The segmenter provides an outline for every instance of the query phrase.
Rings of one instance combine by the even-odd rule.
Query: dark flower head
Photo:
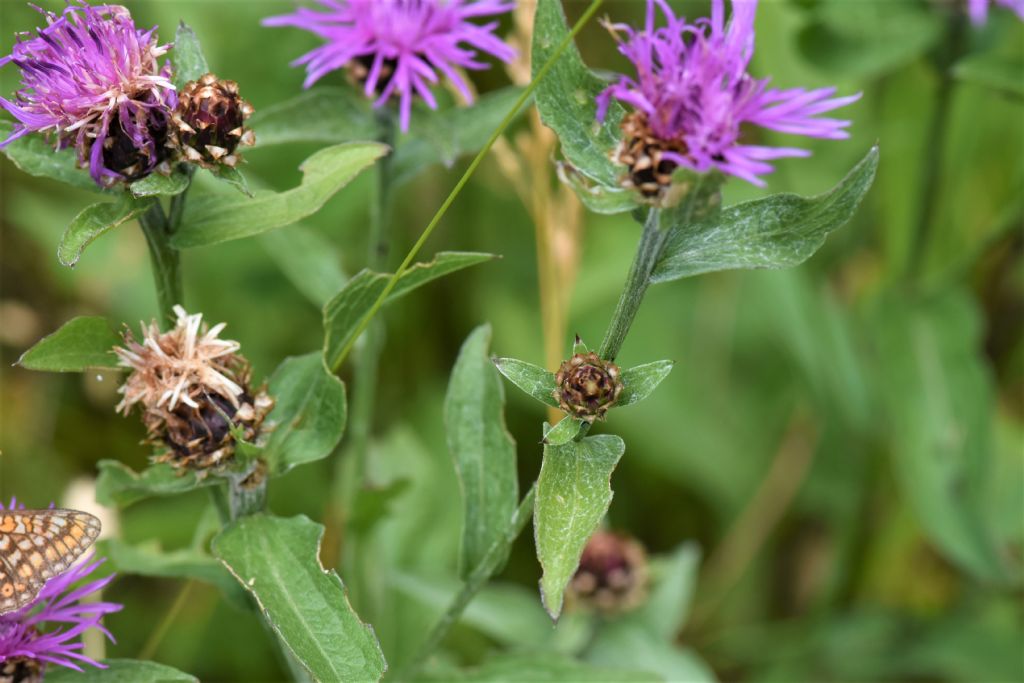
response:
[[[156,323],[143,327],[143,338],[140,344],[129,330],[125,332],[125,346],[114,348],[120,364],[132,370],[119,390],[123,397],[116,409],[126,415],[137,405],[143,410],[142,417],[150,442],[167,450],[156,460],[169,463],[177,469],[195,471],[201,476],[230,462],[236,446],[233,430],[240,431],[247,442],[254,442],[259,435],[263,421],[274,403],[262,388],[255,392],[250,386],[250,365],[238,352],[239,342],[218,338],[224,323],[208,328],[203,324],[201,314],[190,315],[176,305],[177,324],[169,331],[163,334]]]
[[[103,186],[147,175],[171,154],[165,145],[171,110],[177,103],[168,63],[161,68],[157,61],[170,47],[158,44],[155,28],[145,31],[137,29],[127,8],[116,5],[89,6],[82,0],[72,0],[60,15],[42,10],[48,24],[34,35],[21,34],[10,55],[0,59],[0,67],[11,62],[21,70],[22,88],[12,101],[0,98],[0,105],[17,119],[13,133],[0,147],[34,131],[55,135],[59,148],[75,145],[80,165],[87,166],[94,181]]]
[[[438,106],[430,87],[446,76],[468,102],[473,94],[458,69],[484,70],[488,66],[477,59],[477,50],[507,62],[514,58],[516,52],[494,35],[497,22],[480,25],[472,23],[473,18],[504,13],[513,8],[515,3],[505,0],[316,0],[323,10],[299,8],[295,13],[264,19],[266,26],[293,26],[312,32],[325,40],[325,44],[293,62],[307,67],[305,87],[309,87],[327,73],[342,68],[354,69],[364,86],[366,96],[376,99],[375,106],[382,106],[393,96],[399,100],[401,129],[408,129],[413,96],[420,96],[432,109]]]
[[[976,25],[984,25],[987,21],[989,8],[992,0],[967,0],[968,4],[968,13],[972,22]],[[1003,6],[1015,12],[1020,19],[1024,20],[1024,0],[994,0],[996,4]]]
[[[628,536],[607,531],[599,530],[592,535],[583,551],[578,569],[569,584],[567,595],[571,604],[593,609],[606,614],[622,613],[641,605],[647,593],[648,576],[646,553],[640,543]]]
[[[757,0],[733,0],[731,21],[726,27],[724,0],[712,0],[712,17],[699,19],[693,25],[675,16],[665,0],[648,0],[645,28],[641,31],[620,23],[608,26],[614,35],[625,34],[618,50],[636,66],[636,78],[622,76],[598,96],[598,120],[603,120],[613,97],[635,110],[623,123],[630,128],[620,151],[635,151],[638,134],[646,150],[652,141],[662,142],[655,165],[663,161],[662,175],[680,166],[702,174],[715,169],[762,186],[761,176],[774,170],[768,161],[783,157],[810,155],[806,149],[742,144],[740,131],[745,124],[797,135],[834,139],[846,138],[849,121],[817,116],[857,100],[861,95],[833,98],[836,88],[769,90],[768,79],[756,79],[746,72],[754,50],[754,22]],[[665,16],[666,26],[655,27],[657,9]]]
[[[596,419],[604,419],[607,412],[616,402],[624,388],[618,366],[609,361],[604,361],[594,352],[576,354],[562,363],[555,377],[557,388],[554,393],[554,398],[559,401],[560,408],[576,418],[592,422]]]
[[[172,118],[172,146],[179,150],[185,160],[207,168],[215,168],[221,165],[235,167],[241,158],[236,152],[239,146],[250,146],[254,144],[255,138],[253,131],[244,127],[244,122],[254,111],[252,105],[240,98],[237,82],[218,79],[215,74],[207,73],[197,80],[186,83],[179,94],[177,107]]]
[[[115,576],[111,575],[76,586],[80,582],[90,577],[103,561],[89,558],[47,582],[33,601],[18,610],[0,615],[0,679],[34,683],[41,680],[47,665],[52,664],[80,670],[81,663],[101,668],[107,667],[83,654],[84,645],[80,637],[87,630],[95,628],[113,642],[113,635],[100,623],[103,615],[123,609],[121,605],[107,602],[81,601],[86,597],[103,589]],[[7,509],[22,509],[13,499]],[[0,511],[6,508],[0,503]]]

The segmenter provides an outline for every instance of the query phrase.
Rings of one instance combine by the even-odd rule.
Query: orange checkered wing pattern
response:
[[[61,509],[41,510],[12,510],[0,511],[0,614],[17,610],[33,600],[48,580],[64,572],[91,546],[98,536],[101,528],[100,521],[92,515],[81,511]]]

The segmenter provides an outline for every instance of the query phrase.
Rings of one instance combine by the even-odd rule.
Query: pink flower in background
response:
[[[988,13],[992,0],[967,0],[969,17],[974,24],[981,25],[987,22],[988,17]],[[1000,5],[1011,10],[1016,13],[1018,17],[1024,20],[1024,0],[994,0],[996,4]]]

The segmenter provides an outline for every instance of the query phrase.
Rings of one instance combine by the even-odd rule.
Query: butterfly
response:
[[[32,601],[48,580],[64,572],[90,547],[99,535],[101,525],[99,519],[89,513],[64,509],[47,509],[43,510],[12,510],[0,511],[0,615],[19,609]]]

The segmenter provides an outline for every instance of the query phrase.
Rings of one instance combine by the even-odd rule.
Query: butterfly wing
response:
[[[16,610],[32,601],[48,580],[64,572],[89,548],[99,535],[101,522],[93,515],[75,510],[49,509],[45,510],[10,510],[0,512],[0,614]]]

